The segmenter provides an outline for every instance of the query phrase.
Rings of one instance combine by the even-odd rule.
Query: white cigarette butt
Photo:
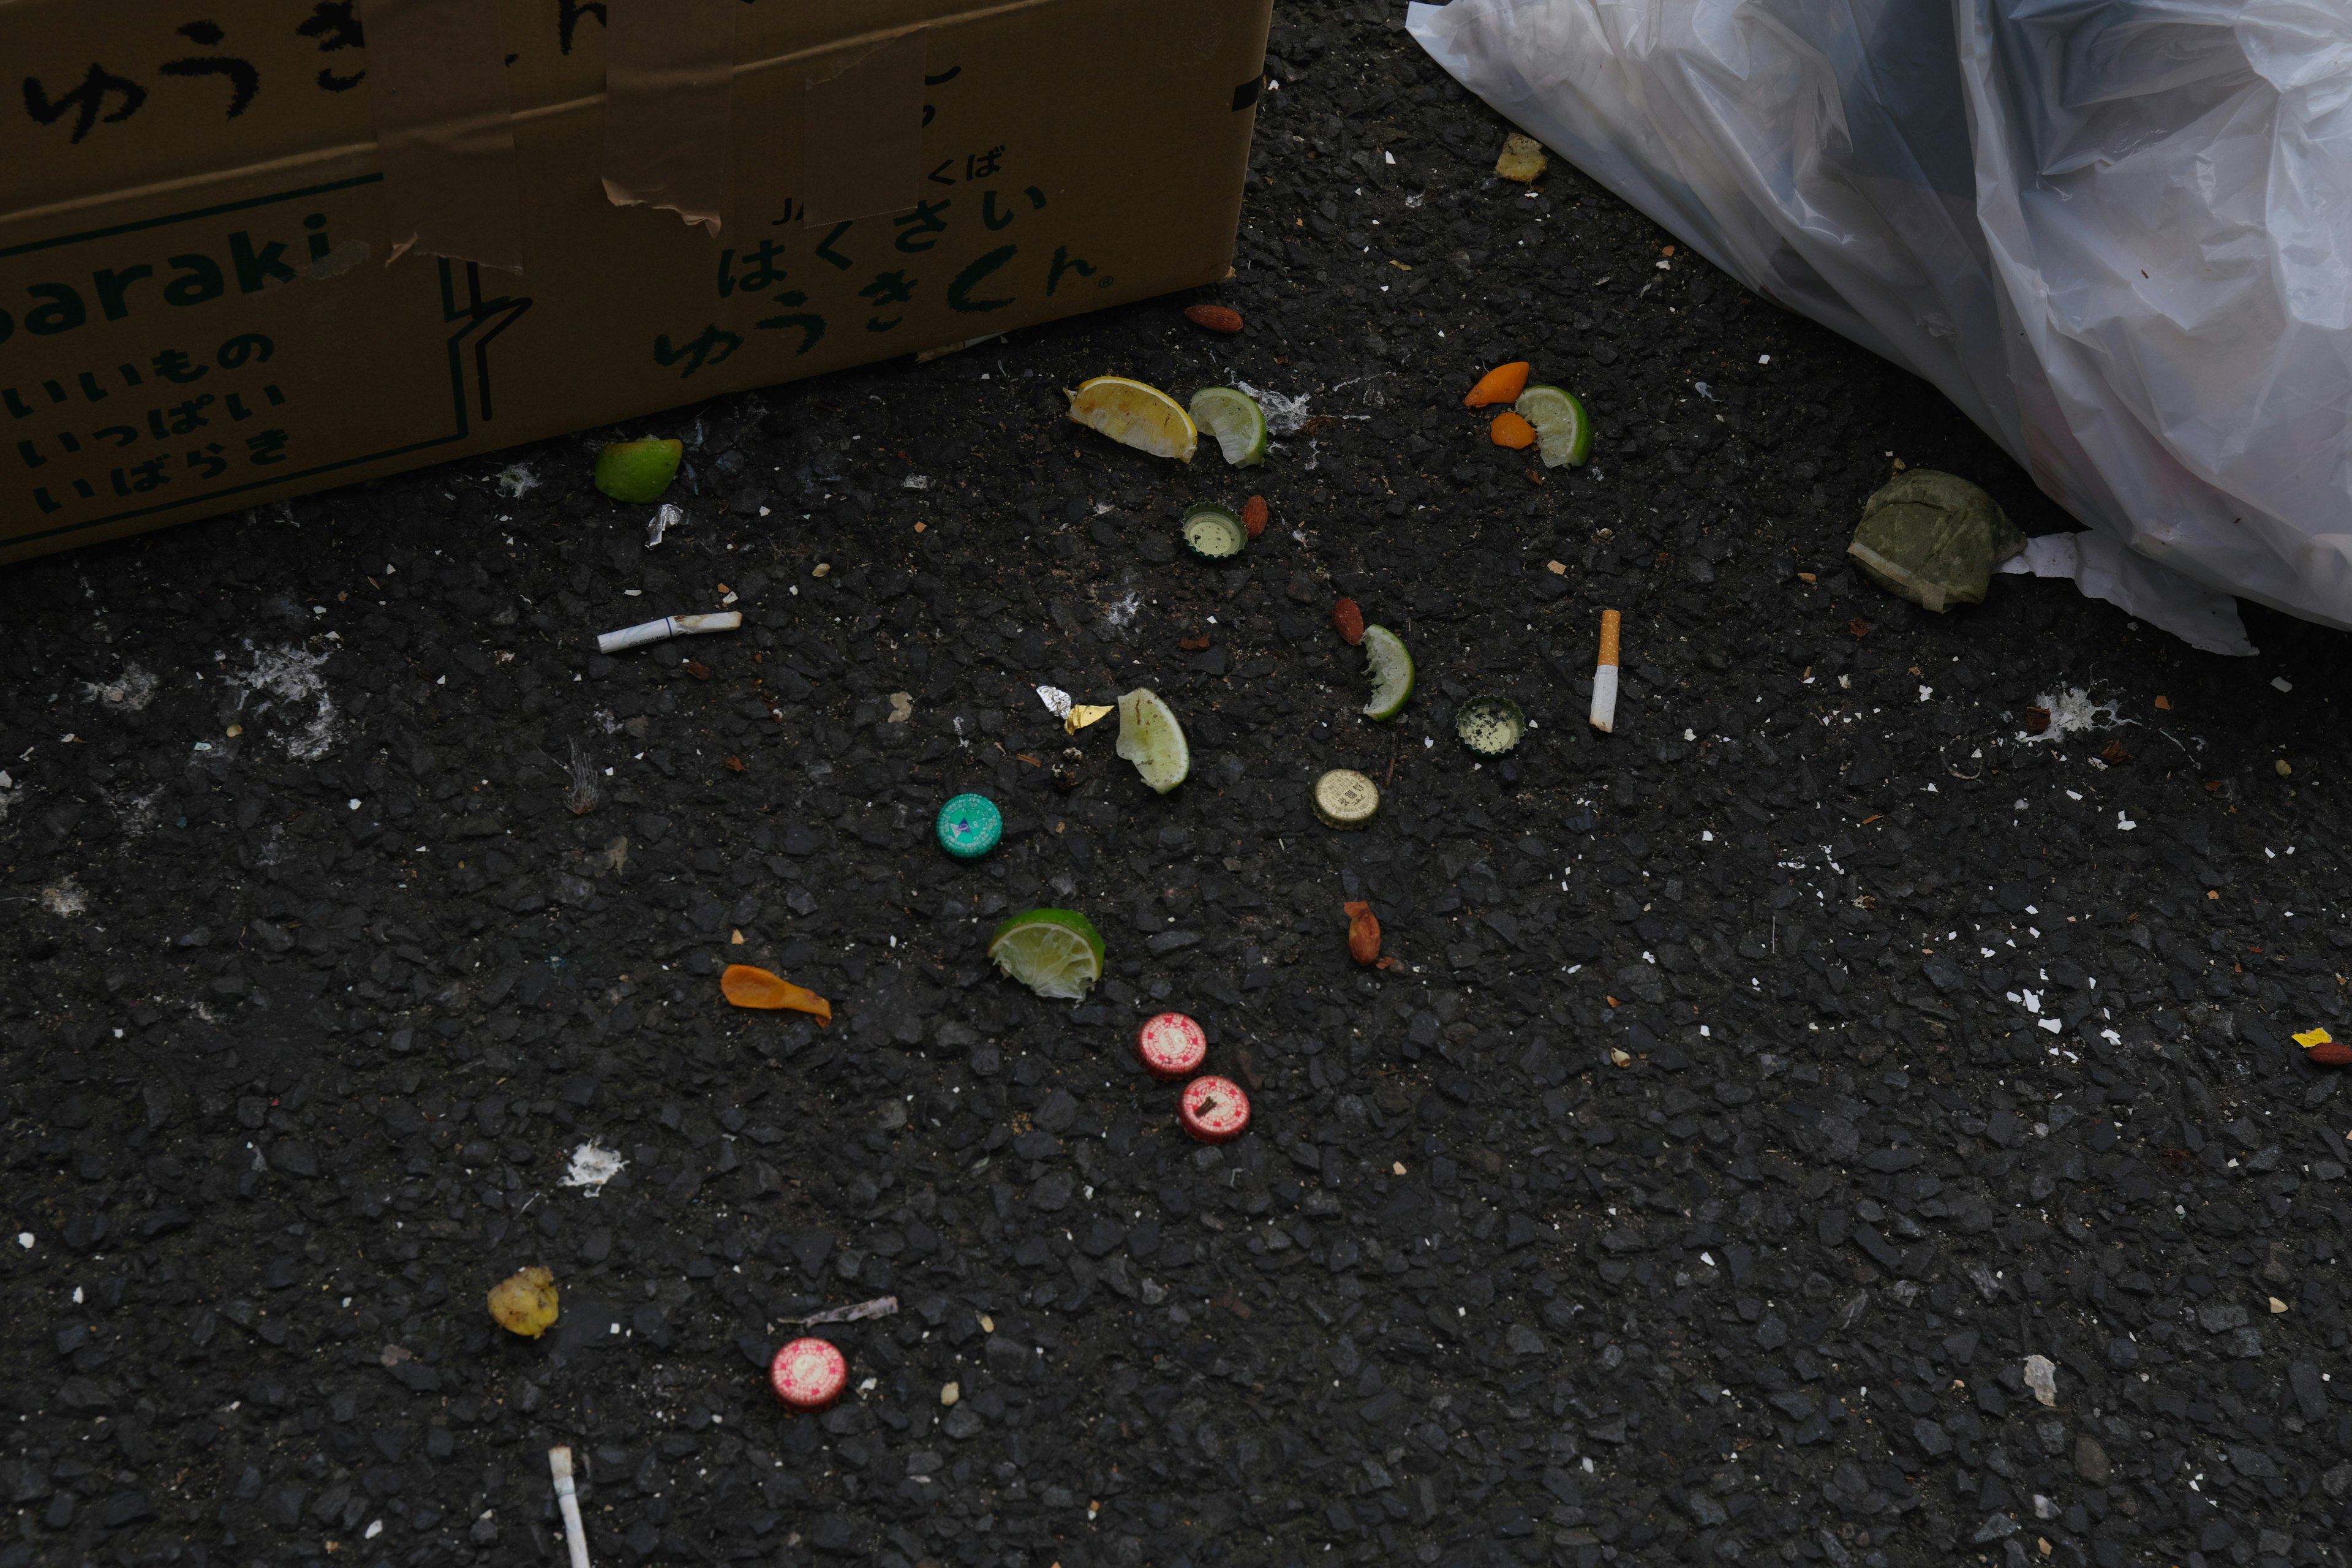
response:
[[[701,635],[740,628],[742,616],[740,610],[665,617],[598,636],[598,652],[607,654],[665,640],[676,636]]]
[[[1604,733],[1612,733],[1618,687],[1621,626],[1621,613],[1608,609],[1603,612],[1598,659],[1595,671],[1589,721],[1592,727]]]
[[[574,1487],[572,1449],[567,1446],[558,1446],[549,1450],[549,1460],[555,1491],[565,1529],[571,1568],[591,1568],[579,1505]]]

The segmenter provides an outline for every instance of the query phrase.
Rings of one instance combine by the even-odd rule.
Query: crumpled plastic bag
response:
[[[2023,552],[2002,563],[2001,573],[2072,580],[2085,595],[2108,601],[2199,647],[2220,654],[2252,654],[2232,599],[2209,592],[2179,574],[2168,571],[2132,553],[2109,534],[2094,531],[2038,535],[2029,540]]]
[[[1456,0],[1409,7],[1407,27],[1441,65],[1504,114],[1756,291],[1924,377],[2004,447],[2052,498],[2147,567],[2109,578],[2110,597],[2157,584],[2162,591],[2122,607],[2214,652],[2252,653],[2227,593],[2352,629],[2352,31],[2341,8],[2301,0],[2118,0],[2090,5],[2018,0]]]

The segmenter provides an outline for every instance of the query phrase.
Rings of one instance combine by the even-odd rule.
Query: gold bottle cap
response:
[[[1315,815],[1325,826],[1343,831],[1366,826],[1378,810],[1380,799],[1379,788],[1366,774],[1345,769],[1327,772],[1315,784],[1312,804]]]

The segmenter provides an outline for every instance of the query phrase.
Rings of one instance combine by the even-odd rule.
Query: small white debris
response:
[[[1237,381],[1234,384],[1258,404],[1265,417],[1269,434],[1277,437],[1294,434],[1305,426],[1309,416],[1307,410],[1308,395],[1303,394],[1294,397],[1253,386],[1246,382]]]
[[[2283,693],[2292,692],[2293,688],[2292,683],[2283,677],[2273,677],[2270,684],[2276,689]]]
[[[29,1250],[36,1247],[36,1235],[28,1230],[17,1234],[16,1240],[20,1247]]]
[[[135,712],[143,710],[152,699],[159,686],[158,679],[151,672],[135,664],[126,664],[121,671],[111,679],[102,683],[83,682],[84,694],[114,711]]]
[[[1917,687],[1918,700],[1923,703],[1932,700],[1935,689],[1932,685],[1922,684]]]
[[[930,489],[933,481],[929,475],[910,473],[902,478],[901,489],[919,491]]]
[[[649,549],[661,544],[667,531],[684,522],[685,515],[680,508],[674,503],[664,502],[647,524],[646,546]]]
[[[615,1152],[605,1149],[593,1139],[573,1151],[562,1185],[585,1189],[591,1196],[597,1195],[604,1185],[619,1173],[627,1163]]]
[[[2022,1367],[2022,1379],[2041,1405],[2046,1407],[2056,1407],[2055,1365],[2048,1357],[2034,1353],[2025,1358]]]
[[[2038,696],[2033,705],[2049,712],[2048,727],[2038,735],[2021,730],[2015,737],[2021,742],[2037,740],[2054,742],[2070,734],[2115,725],[2120,719],[2116,704],[2094,701],[2085,688],[2076,687],[2053,694]]]
[[[500,493],[511,499],[517,499],[539,486],[541,481],[524,465],[515,464],[508,467],[495,477],[495,486]]]
[[[240,690],[236,704],[238,711],[257,716],[303,707],[310,709],[307,718],[288,713],[288,724],[299,726],[281,731],[280,738],[289,755],[298,762],[310,763],[322,759],[334,743],[339,710],[319,671],[332,653],[313,653],[298,645],[286,644],[272,651],[253,650],[255,662],[247,672],[228,678]],[[210,750],[208,743],[199,742],[196,749]]]
[[[2125,812],[2117,811],[2116,827],[2120,831],[2134,831],[2137,826],[2137,822],[2129,818]]]
[[[1047,685],[1040,685],[1034,689],[1040,700],[1056,720],[1066,721],[1073,704],[1073,700],[1069,693],[1058,688]]]
[[[43,889],[40,895],[41,905],[46,912],[61,919],[69,919],[80,916],[88,908],[89,900],[87,892],[79,887],[75,878],[69,875],[56,884]]]

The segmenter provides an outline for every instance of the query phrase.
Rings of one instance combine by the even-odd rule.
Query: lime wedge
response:
[[[1374,679],[1374,691],[1360,710],[1374,721],[1388,721],[1402,711],[1414,687],[1414,665],[1403,642],[1385,626],[1374,625],[1365,627],[1362,645],[1368,658],[1367,669]]]
[[[1197,447],[1198,431],[1184,408],[1169,395],[1145,384],[1123,377],[1105,376],[1089,379],[1071,396],[1070,419],[1151,455],[1190,462]]]
[[[1214,436],[1228,464],[1234,466],[1256,466],[1264,464],[1268,441],[1267,427],[1260,405],[1247,395],[1232,387],[1212,386],[1194,393],[1190,406],[1190,416],[1194,425]]]
[[[1037,909],[1016,915],[1001,923],[992,934],[987,952],[1005,974],[1028,986],[1038,995],[1059,1000],[1081,1001],[1102,974],[1104,946],[1101,935],[1083,913],[1068,910]]]
[[[1238,554],[1247,543],[1248,534],[1241,518],[1226,508],[1211,503],[1198,503],[1188,510],[1179,528],[1188,552],[1203,560],[1222,560]]]
[[[1175,715],[1166,703],[1149,689],[1138,689],[1118,698],[1120,730],[1116,747],[1117,755],[1135,764],[1146,784],[1160,794],[1168,793],[1182,783],[1189,774],[1191,760],[1188,742]]]
[[[1584,406],[1575,395],[1551,384],[1529,385],[1515,403],[1513,410],[1528,421],[1537,432],[1540,458],[1547,468],[1582,466],[1589,458],[1592,436],[1591,424]]]
[[[596,489],[618,501],[646,504],[656,500],[667,489],[680,465],[684,445],[677,439],[647,439],[607,444],[598,453],[592,479]]]

